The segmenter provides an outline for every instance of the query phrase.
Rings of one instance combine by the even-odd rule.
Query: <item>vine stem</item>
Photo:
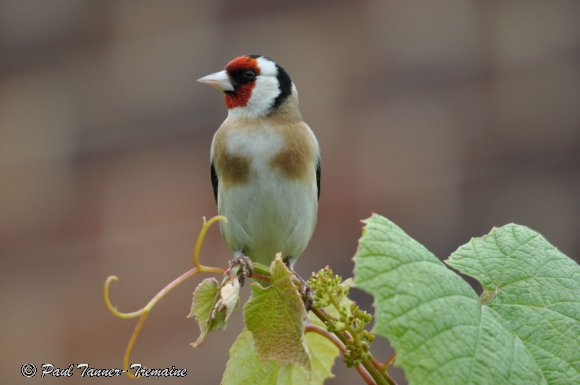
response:
[[[157,303],[168,293],[176,287],[199,272],[197,268],[194,267],[175,279],[163,288],[142,308],[136,311],[128,313],[124,313],[117,310],[111,303],[109,295],[109,288],[111,283],[119,279],[115,276],[109,276],[105,283],[104,296],[106,305],[110,312],[119,318],[126,319],[140,317],[136,325],[126,348],[123,361],[126,372],[129,377],[136,378],[129,370],[130,357],[134,346],[142,328],[150,312]]]
[[[308,325],[304,328],[306,333],[310,332],[318,334],[332,342],[343,354],[346,353],[346,348],[345,346],[336,335],[323,328],[316,325]],[[368,385],[378,385],[368,372],[363,366],[359,364],[355,368],[359,374]]]
[[[198,236],[195,247],[193,257],[193,263],[194,267],[198,269],[198,271],[203,272],[223,273],[224,270],[220,268],[216,268],[207,266],[203,266],[199,261],[199,256],[202,244],[206,234],[210,227],[215,223],[219,221],[226,223],[228,222],[227,217],[219,215],[212,217],[209,221],[203,216],[203,223],[202,228]]]
[[[127,376],[133,379],[137,378],[129,369],[130,359],[132,351],[137,339],[144,324],[148,316],[150,311],[144,311],[141,315],[136,325],[129,341],[126,348],[123,359],[123,366],[126,371]]]
[[[206,234],[211,225],[219,221],[223,221],[227,223],[227,219],[222,216],[216,216],[207,221],[205,217],[203,219],[203,225],[197,239],[193,257],[193,261],[194,267],[182,274],[164,287],[143,307],[137,311],[129,312],[120,312],[112,303],[110,299],[110,285],[115,281],[120,279],[116,276],[112,275],[107,278],[104,285],[104,299],[107,309],[115,316],[122,319],[129,319],[139,317],[125,351],[123,361],[123,365],[127,375],[131,378],[136,378],[129,369],[130,357],[135,344],[142,328],[149,314],[155,305],[167,294],[181,284],[198,273],[219,273],[224,274],[225,269],[217,267],[202,265],[199,261],[199,255],[202,244]]]
[[[346,348],[344,344],[334,334],[323,328],[316,325],[308,325],[304,328],[306,333],[310,332],[318,334],[326,338],[332,342],[342,353],[346,353]]]
[[[113,275],[107,278],[104,285],[104,299],[107,309],[115,316],[122,319],[139,318],[124,353],[123,365],[129,378],[136,378],[129,369],[129,365],[132,351],[139,335],[149,314],[155,305],[168,293],[188,279],[199,273],[213,273],[224,274],[227,270],[222,268],[202,265],[199,261],[199,253],[206,233],[211,225],[219,221],[227,222],[227,218],[219,215],[208,220],[204,216],[203,225],[194,248],[193,263],[194,267],[182,274],[160,290],[145,306],[138,310],[131,312],[120,312],[112,303],[110,299],[110,285],[119,278]],[[386,366],[392,361],[391,357],[383,366],[369,353],[368,357],[359,364],[354,367],[367,385],[397,385],[389,376],[386,371]],[[320,335],[331,341],[344,354],[346,350],[345,342],[354,337],[347,332],[339,333],[332,333],[321,327],[314,325],[308,325],[305,329],[305,333],[312,332]],[[269,268],[259,264],[254,264],[255,273],[254,278],[266,281],[271,280]],[[332,318],[323,308],[312,308],[313,313],[325,324]],[[298,289],[306,282],[296,275]]]
[[[373,362],[377,360],[375,359],[369,351],[369,356],[367,359],[363,360],[361,364],[374,381],[375,385],[397,385],[395,381],[384,371],[377,368]],[[319,319],[321,321],[326,324],[330,319],[331,316],[323,309],[319,308],[312,308],[311,310]],[[334,334],[341,342],[344,345],[352,337],[346,333],[338,333]]]
[[[373,363],[377,369],[382,370],[386,370],[386,369],[389,365],[393,363],[393,362],[396,358],[396,354],[393,354],[383,363],[378,362],[380,361],[374,360]]]

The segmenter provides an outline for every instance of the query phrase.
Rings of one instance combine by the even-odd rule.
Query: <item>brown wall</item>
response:
[[[275,59],[290,72],[300,92],[302,113],[319,138],[324,159],[318,230],[296,269],[304,275],[327,264],[349,277],[361,220],[374,211],[389,217],[444,259],[459,245],[497,225],[515,221],[538,230],[571,257],[580,252],[580,30],[578,1],[476,1],[446,0],[435,2],[395,1],[160,1],[2,0],[0,10],[0,371],[10,384],[23,382],[18,370],[23,362],[67,364],[85,362],[98,367],[118,367],[134,322],[115,319],[105,310],[100,293],[105,276],[115,273],[122,279],[112,287],[113,300],[121,310],[136,310],[163,285],[191,266],[190,256],[202,216],[215,215],[208,164],[211,136],[226,114],[220,95],[194,82],[199,76],[221,69],[230,58],[245,53],[263,53]],[[153,367],[173,365],[190,369],[188,379],[146,383],[218,383],[240,323],[233,324],[229,333],[212,335],[197,352],[187,345],[197,337],[197,327],[187,318],[194,282],[189,282],[164,299],[147,321],[133,359]],[[202,249],[207,263],[224,265],[228,256],[216,230]],[[331,384],[362,383],[355,372],[337,363],[338,376]],[[370,310],[369,298],[357,295]],[[386,358],[386,347],[379,348],[378,355]],[[43,384],[64,382],[44,378]]]

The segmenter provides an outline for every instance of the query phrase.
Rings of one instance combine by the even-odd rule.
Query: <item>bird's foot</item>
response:
[[[308,284],[305,280],[295,273],[293,274],[299,279],[300,283],[300,287],[299,292],[304,303],[305,308],[306,312],[310,311],[313,305],[313,294],[312,290]]]
[[[229,268],[225,271],[229,276],[236,275],[238,279],[241,286],[243,286],[245,279],[252,276],[254,271],[252,261],[250,257],[246,256],[241,253],[235,253],[232,259],[229,264]]]
[[[306,308],[306,312],[310,311],[313,305],[313,297],[312,290],[309,286],[307,282],[294,271],[294,267],[295,259],[289,256],[283,257],[283,261],[288,268],[300,282],[299,292]]]

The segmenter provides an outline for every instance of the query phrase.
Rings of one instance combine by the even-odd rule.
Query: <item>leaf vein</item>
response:
[[[506,257],[503,262],[502,271],[496,282],[496,286],[501,287],[500,283],[504,275],[507,268],[508,262],[519,249],[538,237],[540,235],[537,233],[532,234],[529,238],[524,241],[519,243],[517,247],[508,254],[500,246],[498,240],[498,232],[497,230],[493,232],[493,238],[496,246],[500,253]],[[512,232],[513,238],[517,240],[515,232],[515,226],[512,226],[511,230]]]
[[[402,317],[415,310],[419,310],[423,307],[438,301],[454,297],[464,298],[476,302],[479,306],[479,302],[477,299],[469,297],[464,295],[458,294],[451,294],[443,296],[435,297],[421,303],[414,307],[410,308],[390,319],[390,321],[396,320]],[[417,299],[421,300],[420,298]]]

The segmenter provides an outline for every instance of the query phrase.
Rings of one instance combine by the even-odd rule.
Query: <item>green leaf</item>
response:
[[[508,321],[502,319],[497,310],[481,303],[479,298],[466,281],[449,269],[430,252],[393,223],[378,215],[373,215],[366,223],[355,258],[355,285],[374,295],[375,317],[375,332],[388,338],[397,352],[397,365],[403,368],[410,383],[425,385],[435,384],[458,385],[475,384],[514,385],[547,384],[546,374],[537,363],[525,343],[504,324]],[[528,295],[533,297],[542,295],[532,286]],[[569,272],[559,272],[568,283]],[[529,319],[517,321],[530,325]],[[575,337],[576,342],[579,334],[576,328]]]
[[[200,345],[209,331],[210,327],[210,316],[212,307],[214,303],[214,299],[218,291],[218,281],[214,278],[206,278],[199,284],[194,291],[191,309],[188,318],[194,317],[198,323],[200,330],[200,334],[196,341],[191,344],[194,348]]]
[[[225,280],[219,288],[216,278],[205,278],[196,288],[193,295],[192,306],[188,318],[195,317],[199,325],[200,330],[200,334],[197,340],[191,344],[194,347],[198,347],[210,331],[219,330],[225,330],[227,327],[227,322],[230,316],[239,304],[239,283],[236,278]]]
[[[526,227],[511,224],[498,228],[494,228],[488,235],[473,239],[453,253],[447,262],[451,266],[479,281],[484,289],[482,298],[489,308],[493,309],[496,320],[520,339],[534,359],[549,384],[580,384],[580,267],[573,261],[550,244],[538,233]]]
[[[244,307],[244,318],[246,326],[253,335],[255,341],[257,354],[265,361],[270,360],[299,364],[307,368],[309,364],[309,359],[304,344],[304,322],[306,318],[306,312],[301,298],[292,281],[292,274],[277,255],[270,268],[272,280],[271,286],[265,288],[255,281],[252,285],[252,297]]]
[[[230,357],[220,384],[225,385],[322,385],[326,379],[333,377],[331,370],[334,362],[339,353],[338,348],[321,336],[310,332],[304,338],[312,369],[308,370],[301,365],[276,361],[264,361],[258,357],[251,332],[245,329],[239,336],[230,350]]]

